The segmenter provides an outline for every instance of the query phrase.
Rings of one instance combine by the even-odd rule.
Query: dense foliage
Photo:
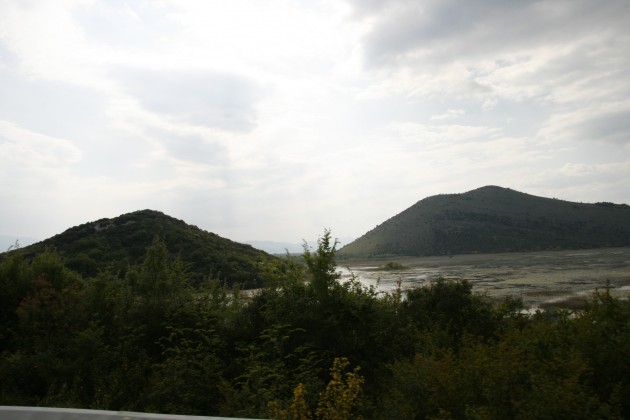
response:
[[[48,248],[53,248],[65,257],[65,266],[85,277],[93,277],[100,271],[107,269],[124,275],[129,265],[136,265],[142,261],[146,249],[156,235],[160,236],[168,246],[169,251],[188,267],[188,278],[197,284],[209,275],[230,285],[236,284],[244,288],[261,287],[260,263],[275,258],[248,245],[238,243],[203,230],[157,211],[143,210],[126,214],[110,219],[103,219],[73,227],[48,239],[20,250],[27,259],[33,258]],[[0,260],[5,256],[0,253]]]
[[[88,279],[67,268],[59,254],[46,249],[31,261],[14,252],[0,264],[0,405],[29,405],[286,419],[415,418],[630,418],[630,302],[614,299],[605,293],[595,295],[587,310],[573,313],[561,311],[522,315],[520,301],[511,298],[496,307],[474,293],[468,282],[439,280],[426,287],[411,290],[405,297],[399,290],[384,295],[352,281],[341,284],[334,269],[336,244],[326,231],[317,250],[306,250],[304,265],[290,261],[269,260],[261,272],[266,285],[248,298],[210,277],[193,288],[186,267],[168,252],[164,241],[158,238],[148,247],[141,262],[128,268],[124,277],[106,270]]]
[[[500,187],[488,186],[462,194],[438,195],[424,199],[378,226],[340,250],[339,257],[409,256],[430,255],[442,255],[571,249],[626,246],[630,244],[630,205],[606,203],[585,204],[535,196]]]

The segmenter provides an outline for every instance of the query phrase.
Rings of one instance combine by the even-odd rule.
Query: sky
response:
[[[573,201],[630,203],[630,2],[626,0],[555,0],[551,1],[453,0],[0,0],[0,234],[44,239],[79,224],[143,209],[155,209],[235,241],[267,240],[297,243],[317,237],[330,228],[334,237],[356,238],[425,197],[443,193],[461,193],[487,185],[497,185],[536,195]]]

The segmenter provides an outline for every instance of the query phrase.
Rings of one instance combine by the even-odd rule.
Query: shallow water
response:
[[[526,305],[534,307],[546,303],[555,302],[577,296],[588,296],[597,290],[608,286],[614,296],[626,299],[630,294],[630,247],[586,250],[550,251],[525,253],[479,254],[436,257],[408,257],[377,260],[340,262],[339,270],[342,274],[342,279],[348,279],[352,272],[365,286],[375,286],[379,291],[386,292],[394,290],[400,281],[403,290],[422,285],[441,276],[447,279],[465,279],[473,283],[473,290],[494,299],[501,299],[507,296],[521,297]],[[375,271],[389,261],[397,262],[403,265],[403,269],[391,271]]]

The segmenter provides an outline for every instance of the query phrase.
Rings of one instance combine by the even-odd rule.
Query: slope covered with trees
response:
[[[66,267],[59,254],[48,250],[29,260],[14,252],[0,263],[0,400],[0,405],[26,405],[283,419],[393,419],[453,418],[490,419],[521,418],[630,418],[630,302],[615,299],[605,293],[595,294],[586,310],[575,312],[552,311],[523,316],[519,300],[509,299],[497,306],[474,294],[468,282],[439,280],[426,287],[410,290],[405,299],[399,289],[383,295],[354,281],[341,284],[335,269],[336,245],[328,232],[320,239],[318,249],[306,251],[303,266],[288,260],[270,260],[263,266],[264,287],[248,299],[209,278],[194,288],[181,264],[168,251],[164,241],[155,238],[137,265],[130,266],[123,278],[103,270],[89,280]]]
[[[191,282],[198,283],[209,276],[233,284],[238,284],[245,288],[258,287],[262,284],[260,268],[261,262],[270,261],[273,257],[248,245],[238,243],[203,230],[157,211],[143,210],[126,214],[110,219],[103,219],[73,227],[46,240],[18,250],[28,260],[48,248],[55,249],[64,259],[65,265],[85,277],[94,277],[101,270],[107,270],[124,275],[130,265],[138,264],[144,256],[145,250],[156,236],[163,239],[169,252],[178,258],[187,271]]]
[[[607,203],[584,204],[535,196],[496,186],[487,186],[463,194],[439,195],[426,198],[368,232],[364,235],[341,249],[339,255],[345,257],[402,256],[438,255],[527,251],[625,246],[630,245],[630,206]]]

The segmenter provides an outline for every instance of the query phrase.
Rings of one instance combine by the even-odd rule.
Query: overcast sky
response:
[[[573,201],[630,203],[630,0],[556,0],[550,1],[468,0],[220,0],[0,0],[0,234],[43,239],[82,223],[149,207],[236,241],[269,240],[296,242],[317,237],[328,227],[336,237],[357,237],[423,198],[440,193],[460,193],[490,184]]]

